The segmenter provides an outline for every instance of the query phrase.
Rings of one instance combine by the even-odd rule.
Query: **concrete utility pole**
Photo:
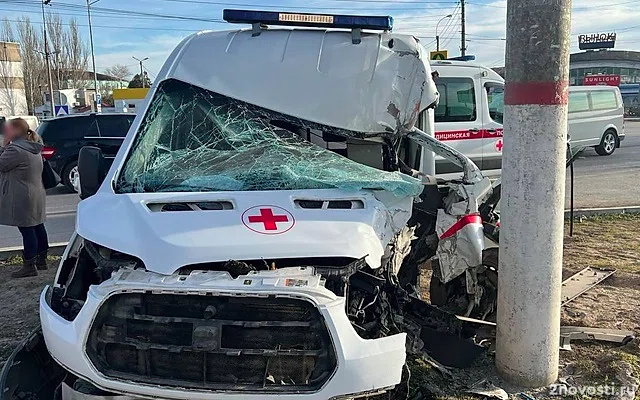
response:
[[[142,82],[142,87],[145,88],[146,86],[146,80],[145,82],[143,63],[144,61],[148,60],[148,56],[143,59],[139,59],[135,57],[131,57],[134,59],[139,62],[140,68],[140,78]]]
[[[55,109],[55,105],[53,84],[51,68],[50,63],[50,54],[48,46],[47,32],[45,10],[44,6],[49,4],[52,0],[43,0],[41,4],[42,6],[43,28],[44,50],[48,79],[49,92],[50,100],[50,109],[52,118],[56,116]]]
[[[466,53],[466,19],[465,0],[460,0],[461,4],[461,56],[465,57]]]
[[[502,183],[499,282],[498,286],[496,363],[498,371],[511,382],[528,387],[546,386],[557,379],[559,356],[559,344],[565,179],[571,0],[507,0],[506,72],[504,142]]]

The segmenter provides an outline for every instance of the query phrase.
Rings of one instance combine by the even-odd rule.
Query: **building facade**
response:
[[[640,83],[640,52],[611,50],[600,50],[596,51],[588,51],[572,54],[570,57],[570,85],[583,85],[585,78],[591,75],[599,75],[620,76],[619,80],[620,84],[625,84]]]
[[[121,89],[114,89],[113,94],[114,106],[117,112],[137,113],[142,105],[149,90],[149,88],[123,88]]]
[[[601,84],[619,86],[625,107],[625,114],[629,116],[636,116],[640,115],[639,91],[640,87],[640,52],[602,49],[595,51],[587,51],[570,55],[570,84],[575,86]]]
[[[8,117],[13,116],[26,115],[28,112],[23,75],[22,63],[19,44],[8,42],[0,42],[0,116]]]

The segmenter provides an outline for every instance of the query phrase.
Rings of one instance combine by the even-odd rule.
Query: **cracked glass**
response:
[[[307,124],[292,117],[280,114],[176,80],[166,80],[160,84],[138,131],[115,187],[119,193],[148,192],[242,191],[324,189],[335,188],[349,190],[369,189],[391,191],[397,196],[416,196],[423,190],[419,180],[398,172],[387,172],[363,165],[307,141],[295,132],[308,132],[312,123]],[[351,133],[323,126],[324,133],[350,137]]]

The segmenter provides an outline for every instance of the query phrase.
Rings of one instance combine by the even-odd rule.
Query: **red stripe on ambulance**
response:
[[[503,136],[503,128],[498,128],[494,130],[485,129],[473,130],[462,130],[440,131],[435,133],[435,138],[441,141],[460,140],[468,140],[490,138],[495,138]]]

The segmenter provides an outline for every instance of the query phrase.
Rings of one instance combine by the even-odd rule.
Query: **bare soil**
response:
[[[632,330],[640,335],[640,215],[626,215],[622,216],[584,219],[576,222],[573,237],[565,236],[563,277],[567,278],[587,266],[614,268],[618,271],[601,284],[576,299],[562,310],[562,324],[567,325]],[[572,342],[573,351],[561,351],[560,381],[570,386],[582,387],[604,384],[636,388],[640,381],[640,349],[637,339],[624,347],[596,342]],[[412,397],[421,392],[424,399],[472,399],[480,397],[466,393],[466,389],[484,377],[507,391],[514,400],[523,392],[537,399],[592,399],[613,398],[631,400],[635,397],[616,397],[597,395],[553,396],[548,388],[529,390],[512,386],[503,381],[495,371],[493,354],[489,351],[469,369],[450,369],[451,375],[447,377],[420,358],[410,360]],[[32,330],[39,324],[38,309],[39,296],[44,286],[53,282],[57,261],[51,260],[48,271],[41,272],[38,277],[15,280],[9,276],[20,260],[14,259],[0,264],[0,366],[4,364],[14,347]]]
[[[22,261],[17,258],[0,264],[0,367],[3,365],[13,350],[39,323],[39,297],[45,285],[53,283],[57,263],[53,258],[49,263],[48,270],[39,272],[37,277],[17,279],[11,278],[11,272],[21,267],[14,265]]]

